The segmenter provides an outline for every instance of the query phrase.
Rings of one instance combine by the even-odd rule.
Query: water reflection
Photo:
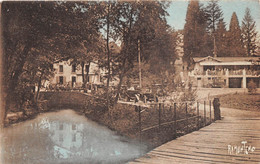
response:
[[[64,110],[62,111],[43,114],[34,119],[5,129],[4,128],[3,139],[4,146],[2,150],[4,160],[3,163],[31,163],[35,164],[40,163],[98,163],[123,163],[143,155],[146,151],[146,146],[127,139],[117,135],[105,127],[99,125],[87,119],[83,116],[79,116],[73,110]]]

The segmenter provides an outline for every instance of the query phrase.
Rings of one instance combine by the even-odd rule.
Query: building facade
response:
[[[56,86],[63,86],[75,88],[76,87],[81,87],[83,83],[82,76],[82,67],[81,65],[71,64],[70,61],[61,61],[63,62],[55,63],[53,66],[54,70],[54,75],[52,79],[50,80],[49,85]],[[84,77],[86,81],[86,84],[97,85],[103,85],[104,81],[105,72],[106,71],[100,68],[97,63],[91,62],[90,65],[86,64],[84,66]]]
[[[259,89],[260,87],[260,57],[213,57],[209,56],[207,57],[199,57],[193,58],[194,64],[194,70],[190,71],[188,75],[194,86],[199,87],[213,87],[242,88],[248,88],[248,83],[252,80],[256,84]]]

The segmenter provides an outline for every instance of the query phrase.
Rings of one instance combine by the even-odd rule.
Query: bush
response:
[[[257,89],[257,87],[255,83],[254,83],[252,79],[248,84],[248,91],[251,95],[252,94],[256,93]]]

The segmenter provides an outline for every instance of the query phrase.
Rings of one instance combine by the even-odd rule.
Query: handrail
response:
[[[201,116],[193,116],[191,117],[185,118],[174,121],[172,121],[166,122],[161,124],[160,126],[163,126],[174,123],[176,122],[176,123],[184,121],[191,119],[197,118]],[[154,125],[156,126],[152,126],[144,129],[141,131],[144,132],[155,128],[159,128],[159,125]]]

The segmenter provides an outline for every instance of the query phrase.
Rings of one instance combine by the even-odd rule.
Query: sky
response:
[[[223,12],[224,21],[225,21],[227,25],[226,28],[229,29],[229,24],[233,12],[236,12],[239,21],[240,27],[245,13],[245,9],[248,7],[251,11],[251,14],[256,23],[258,33],[260,33],[260,0],[219,0],[218,4],[221,8]],[[172,26],[175,30],[183,29],[185,22],[186,15],[188,3],[189,3],[189,0],[172,0],[170,6],[167,10],[169,14],[167,18],[167,20],[168,24]],[[199,2],[205,6],[207,5],[207,1],[204,0]]]

